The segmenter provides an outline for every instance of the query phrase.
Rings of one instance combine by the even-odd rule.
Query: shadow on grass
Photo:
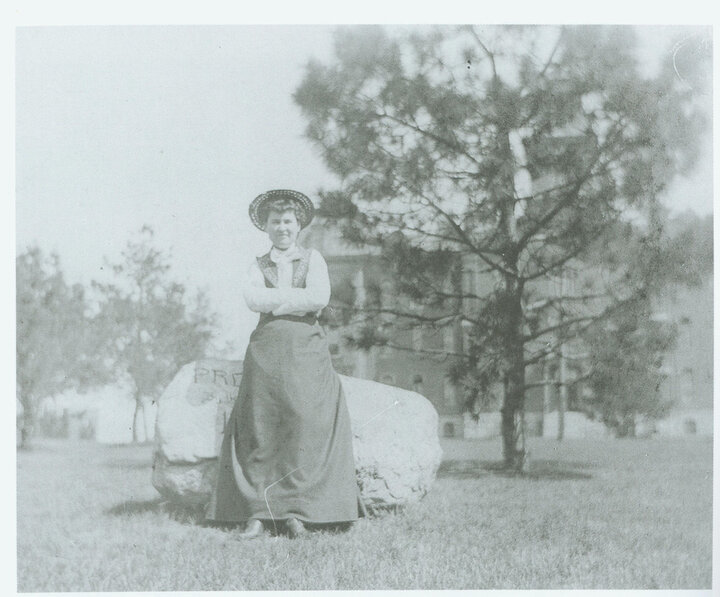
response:
[[[171,519],[179,522],[197,524],[202,522],[203,518],[203,513],[202,508],[182,505],[167,501],[162,498],[157,498],[150,500],[129,500],[120,503],[106,510],[105,513],[112,516],[127,517],[149,513],[168,515]]]
[[[135,469],[137,470],[152,469],[152,462],[141,460],[117,459],[108,460],[103,463],[103,466],[107,468],[118,469]]]
[[[30,454],[38,452],[48,452],[55,451],[47,446],[40,446],[36,444],[31,444],[27,445],[16,445],[16,451],[18,455]]]
[[[152,449],[154,446],[154,441],[137,441],[139,442],[125,443],[114,443],[104,444],[105,447],[110,450],[124,451],[128,451],[140,449]]]
[[[218,522],[205,519],[203,506],[186,506],[165,500],[161,497],[150,500],[129,500],[118,504],[106,510],[104,514],[120,517],[130,517],[149,513],[166,515],[171,519],[177,522],[228,531],[243,531],[245,523]],[[307,530],[327,534],[338,534],[345,533],[352,527],[352,523],[306,523]],[[279,534],[286,534],[284,528],[284,520],[278,520],[276,525],[279,530]],[[271,530],[271,521],[265,521],[266,530]]]
[[[442,462],[437,474],[438,478],[473,479],[489,475],[532,480],[587,480],[593,478],[590,474],[581,470],[583,469],[595,468],[594,464],[582,462],[550,460],[531,460],[525,471],[521,472],[506,468],[502,462],[481,460],[447,460]]]

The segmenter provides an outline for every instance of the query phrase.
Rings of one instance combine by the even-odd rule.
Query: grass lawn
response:
[[[361,520],[346,532],[318,531],[294,541],[280,535],[246,542],[235,539],[236,531],[199,526],[190,514],[163,503],[150,483],[151,446],[108,447],[86,442],[38,442],[33,450],[17,454],[18,591],[101,591],[353,589],[710,589],[711,581],[712,513],[712,440],[699,438],[656,440],[571,440],[563,442],[530,438],[531,466],[527,476],[505,476],[492,467],[500,457],[500,441],[444,440],[444,461],[432,491],[419,503],[403,511]]]

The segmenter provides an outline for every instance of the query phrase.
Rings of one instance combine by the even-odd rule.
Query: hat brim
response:
[[[313,219],[315,210],[312,201],[305,195],[297,191],[286,189],[275,189],[263,193],[255,198],[251,203],[249,207],[249,215],[252,222],[257,228],[264,231],[267,214],[267,203],[272,200],[279,199],[285,199],[294,201],[300,209],[299,222],[301,228],[305,228]]]

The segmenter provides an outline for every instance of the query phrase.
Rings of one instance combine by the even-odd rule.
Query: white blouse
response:
[[[264,276],[256,260],[250,264],[244,292],[245,301],[252,311],[277,315],[303,315],[321,310],[329,303],[331,291],[327,265],[321,253],[311,248],[305,288],[292,288],[293,267],[292,260],[300,254],[296,245],[295,245],[285,251],[280,251],[273,247],[270,253],[270,259],[277,265],[278,275],[278,288],[269,288],[265,286]]]

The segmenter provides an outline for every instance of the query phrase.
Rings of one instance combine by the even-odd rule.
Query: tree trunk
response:
[[[30,447],[30,440],[31,440],[35,416],[32,398],[28,398],[21,401],[23,408],[23,413],[20,431],[20,443],[19,447],[22,449],[26,449]]]
[[[28,426],[24,422],[22,427],[20,431],[20,449],[27,449],[29,446],[30,435],[30,430]]]
[[[636,437],[636,431],[635,418],[633,413],[628,414],[624,414],[620,420],[619,431],[618,436],[626,438],[632,438]]]
[[[558,427],[557,440],[561,442],[564,438],[565,430],[565,414],[567,410],[568,399],[567,390],[567,368],[564,344],[561,344],[559,351],[559,390],[558,413]]]
[[[148,420],[147,411],[145,407],[146,406],[144,403],[143,408],[143,427],[145,436],[145,440],[146,442],[151,440],[151,433],[148,424]]]
[[[550,412],[551,412],[551,399],[550,368],[550,364],[548,358],[544,358],[542,362],[543,393],[543,406],[542,429],[542,436],[545,436],[546,427],[546,422]]]
[[[139,420],[141,413],[144,418],[144,405],[141,396],[136,392],[135,399],[135,409],[133,419],[132,434],[133,440],[132,438],[133,443],[138,443],[139,441],[138,431],[140,427],[139,426]]]
[[[506,467],[521,471],[525,464],[524,394],[525,386],[524,347],[522,333],[522,318],[521,291],[516,279],[509,276],[506,279],[506,298],[507,302],[505,348],[505,370],[503,374],[504,401],[501,411],[504,462]]]
[[[503,356],[503,385],[504,393],[501,411],[504,462],[506,467],[519,471],[523,470],[525,463],[524,403],[525,383],[523,312],[522,301],[523,287],[518,274],[518,240],[516,202],[517,193],[515,187],[516,167],[523,159],[514,154],[510,137],[511,133],[505,122],[498,121],[498,156],[499,164],[498,179],[501,207],[499,227],[501,236],[505,249],[503,253],[503,269],[505,309],[501,315],[504,345]],[[501,84],[496,75],[494,91],[499,91]]]
[[[567,408],[567,367],[565,351],[565,340],[562,336],[559,348],[559,392],[558,415],[558,426],[557,441],[563,441],[565,432],[565,415]],[[562,301],[565,293],[565,273],[561,270],[560,289],[560,314],[558,323],[562,323],[563,319]]]

